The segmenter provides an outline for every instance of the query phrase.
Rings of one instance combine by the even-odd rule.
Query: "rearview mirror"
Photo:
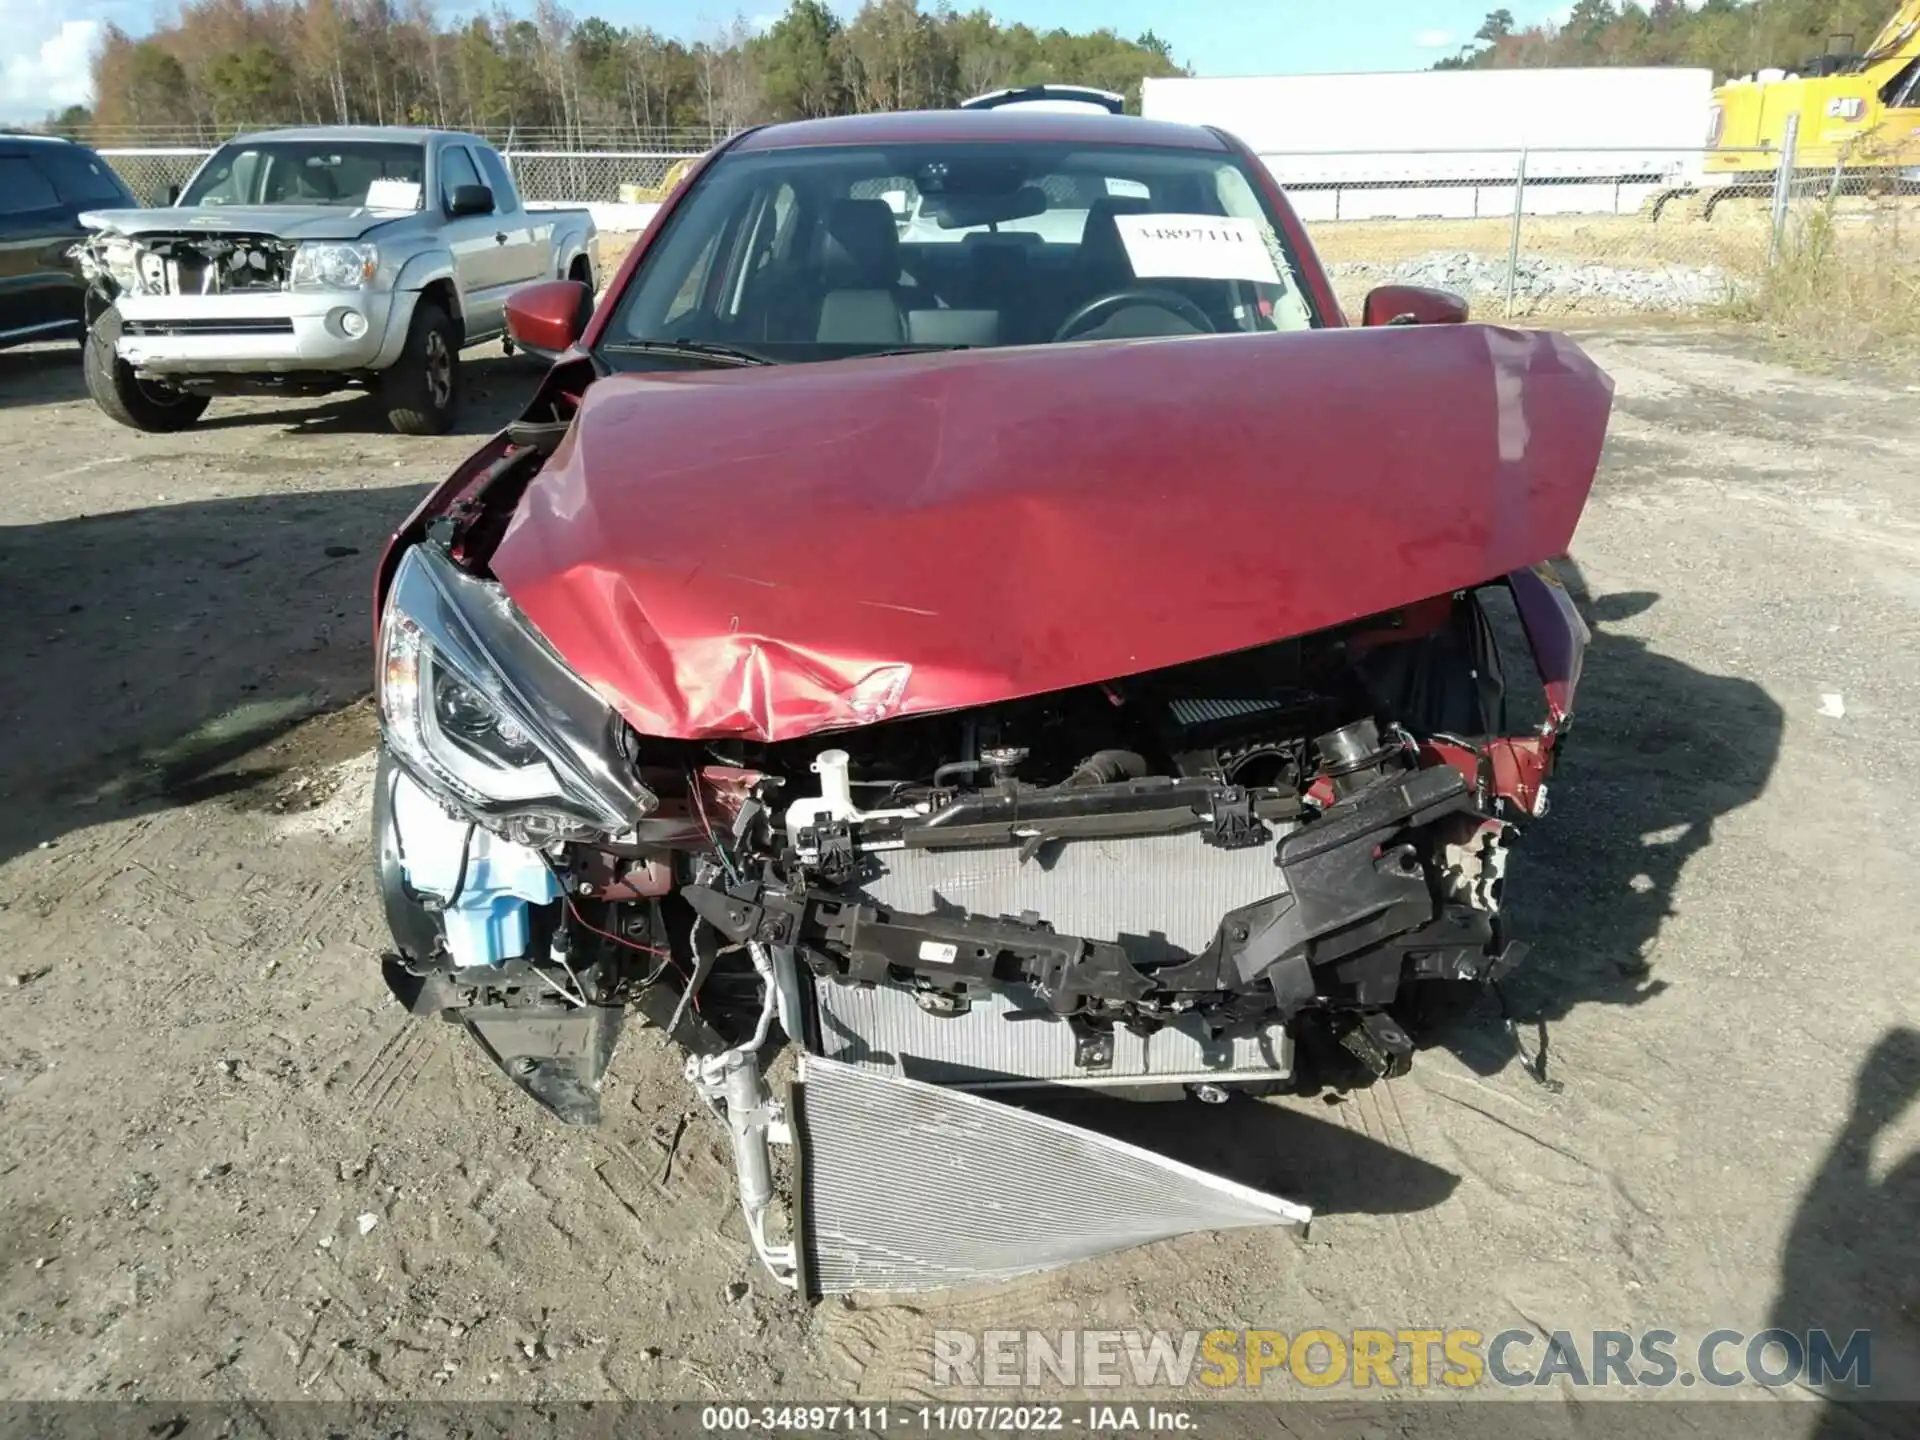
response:
[[[456,218],[464,216],[491,214],[495,208],[495,201],[491,189],[485,185],[469,184],[456,186],[450,196],[448,210],[450,216]]]
[[[182,188],[177,184],[170,184],[165,187],[164,198],[164,206],[171,207],[177,204]]]
[[[922,211],[934,218],[941,229],[965,229],[1029,218],[1046,213],[1050,205],[1045,191],[1037,185],[1027,185],[1009,194],[951,193],[923,197]]]
[[[1469,317],[1469,304],[1463,297],[1448,291],[1422,286],[1391,284],[1377,287],[1368,293],[1363,304],[1362,325],[1367,326],[1451,324],[1465,323]]]
[[[593,312],[594,296],[588,285],[574,280],[554,280],[526,286],[510,295],[505,304],[507,332],[516,345],[529,352],[550,359],[571,348],[584,332]]]

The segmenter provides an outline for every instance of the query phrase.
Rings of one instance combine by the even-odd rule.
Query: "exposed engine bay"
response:
[[[1261,1041],[1272,1058],[1279,1031],[1310,1014],[1379,1074],[1400,1072],[1414,1045],[1389,1011],[1409,981],[1483,978],[1512,958],[1497,931],[1498,873],[1508,836],[1496,802],[1449,764],[1423,764],[1419,739],[1450,725],[1484,735],[1499,705],[1499,672],[1476,600],[1466,595],[1429,610],[1432,633],[1399,639],[1404,614],[1341,636],[1313,637],[1078,691],[850,732],[843,747],[713,745],[694,773],[693,802],[714,853],[678,893],[722,944],[788,945],[817,986],[823,1054],[845,1053],[830,1025],[874,1008],[869,986],[896,990],[930,1020],[938,1045],[903,1039],[896,1053],[908,1074],[930,1052],[958,1057],[957,1024],[984,1003],[983,1025],[1062,1020],[1073,1045],[1057,1057],[1023,1044],[1019,1074],[1059,1081],[1165,1074],[1142,1060],[1116,1069],[1116,1053],[1164,1051],[1183,1057],[1180,1078],[1202,1078],[1242,1041]],[[1151,1040],[1171,1028],[1184,1038],[1170,1047]]]
[[[1164,1066],[1118,1059],[1171,1028],[1181,1079],[1205,1078],[1244,1039],[1266,1044],[1260,1075],[1283,1073],[1273,1042],[1311,1019],[1381,1075],[1403,1071],[1415,1045],[1391,1011],[1411,983],[1494,977],[1518,956],[1498,926],[1500,879],[1518,797],[1495,793],[1473,738],[1499,735],[1504,696],[1499,659],[1479,599],[1469,592],[1316,636],[1057,694],[778,744],[652,740],[621,729],[626,759],[659,808],[617,842],[548,843],[550,836],[490,837],[486,865],[519,850],[536,914],[524,954],[487,934],[469,946],[451,934],[442,963],[419,967],[448,1004],[548,1004],[566,988],[501,984],[541,954],[536,931],[576,957],[565,980],[593,979],[596,1004],[659,985],[677,990],[728,1041],[756,1017],[730,1004],[730,989],[756,982],[742,951],[763,946],[789,954],[817,997],[795,1030],[829,1056],[850,1050],[836,1024],[875,1006],[869,986],[898,993],[888,1023],[941,1037],[889,1049],[910,1074],[920,1058],[964,1055],[963,1029],[1049,1019],[1072,1038],[1064,1057],[1034,1053],[999,1079],[1100,1080],[1155,1077]],[[477,705],[457,695],[440,703],[443,727],[490,723]],[[553,900],[564,890],[576,924],[565,924]]]
[[[266,234],[143,234],[135,239],[109,231],[93,233],[73,250],[88,281],[106,288],[109,294],[157,295],[202,295],[286,290],[297,243]]]
[[[816,1248],[809,1279],[801,1239],[776,1240],[773,1150],[793,1133],[763,1076],[773,1026],[797,1046],[822,1098],[881,1081],[914,1082],[924,1107],[964,1131],[963,1095],[1043,1085],[1189,1093],[1211,1100],[1296,1079],[1302,1040],[1380,1077],[1404,1073],[1418,1043],[1411,1002],[1426,988],[1497,979],[1520,955],[1498,917],[1507,848],[1521,823],[1542,810],[1549,736],[1501,741],[1506,697],[1500,657],[1479,595],[1465,591],[1323,633],[1091,687],[784,743],[658,740],[618,725],[614,748],[656,806],[621,837],[486,828],[447,811],[397,766],[382,771],[379,828],[390,921],[402,944],[387,980],[411,1010],[462,1020],[516,1083],[568,1121],[597,1120],[599,1085],[630,1006],[689,1050],[688,1077],[728,1121],[755,1248],[779,1277],[817,1289],[937,1284],[941,1264],[888,1259],[903,1241],[858,1238]],[[458,742],[533,750],[533,734],[490,713],[472,689],[433,681],[435,725]],[[1202,1188],[1195,1203],[1216,1225],[1304,1221],[1257,1191],[1224,1202]],[[901,1122],[886,1123],[842,1157],[846,1177],[882,1163]],[[968,1157],[970,1176],[993,1172],[991,1148]],[[871,1118],[876,1096],[846,1100]]]

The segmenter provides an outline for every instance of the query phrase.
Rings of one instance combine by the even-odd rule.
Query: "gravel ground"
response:
[[[474,441],[391,437],[355,405],[221,402],[192,434],[143,438],[93,412],[67,351],[0,354],[0,608],[8,627],[0,659],[0,1014],[0,1398],[901,1397],[926,1394],[932,1328],[1472,1326],[1481,1329],[1872,1327],[1876,1387],[1919,1395],[1920,1015],[1912,968],[1920,905],[1906,833],[1920,784],[1904,745],[1920,698],[1920,526],[1911,497],[1920,386],[1804,378],[1771,366],[1732,336],[1612,330],[1589,343],[1619,383],[1609,454],[1574,552],[1597,638],[1553,812],[1516,858],[1509,895],[1534,953],[1511,998],[1550,1025],[1552,1091],[1522,1071],[1489,1008],[1467,1017],[1402,1080],[1345,1098],[1133,1108],[1129,1134],[1316,1206],[1313,1232],[1190,1237],[1015,1284],[897,1304],[874,1298],[807,1309],[750,1264],[717,1134],[651,1032],[632,1030],[611,1074],[605,1128],[568,1132],[516,1097],[454,1029],[406,1021],[377,978],[382,936],[366,844],[370,565],[385,532]],[[471,433],[496,425],[533,383],[524,362],[477,364]]]
[[[1650,269],[1522,255],[1512,267],[1514,302],[1520,313],[1672,313],[1723,305],[1738,297],[1751,284],[1718,267],[1669,264]],[[1447,289],[1475,301],[1505,300],[1509,270],[1506,259],[1456,251],[1430,253],[1394,263],[1356,261],[1331,263],[1329,271],[1343,300],[1383,283],[1407,283]]]

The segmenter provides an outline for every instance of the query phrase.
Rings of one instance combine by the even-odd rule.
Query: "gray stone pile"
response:
[[[1693,310],[1723,304],[1738,294],[1742,282],[1720,267],[1671,265],[1645,269],[1522,255],[1515,269],[1515,298],[1531,307],[1544,303],[1556,308],[1649,311]],[[1453,291],[1472,299],[1504,298],[1507,290],[1507,260],[1466,252],[1436,252],[1392,264],[1368,261],[1335,263],[1327,266],[1334,279],[1353,278],[1370,284],[1401,283],[1425,285]]]

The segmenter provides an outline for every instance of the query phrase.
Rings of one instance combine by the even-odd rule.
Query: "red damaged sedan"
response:
[[[508,305],[514,337],[559,358],[527,413],[437,489],[395,539],[379,574],[379,870],[395,943],[386,978],[409,1010],[462,1022],[519,1087],[569,1121],[590,1123],[622,1024],[633,1011],[685,1048],[687,1078],[728,1127],[749,1234],[767,1266],[808,1293],[925,1288],[1018,1273],[1185,1230],[1303,1222],[1306,1208],[1085,1130],[1018,1101],[1059,1086],[1216,1098],[1293,1079],[1296,1052],[1341,1052],[1383,1077],[1409,1065],[1423,993],[1494,979],[1519,956],[1499,916],[1506,847],[1539,815],[1588,636],[1548,563],[1568,547],[1597,466],[1612,396],[1608,379],[1566,338],[1469,324],[1457,297],[1398,286],[1375,291],[1351,329],[1299,223],[1259,161],[1224,133],[1108,115],[960,111],[823,120],[748,131],[716,150],[675,194],[599,303],[570,282],[530,288]],[[1539,724],[1508,726],[1508,685],[1545,685]],[[1501,655],[1488,597],[1504,589],[1526,639]]]

